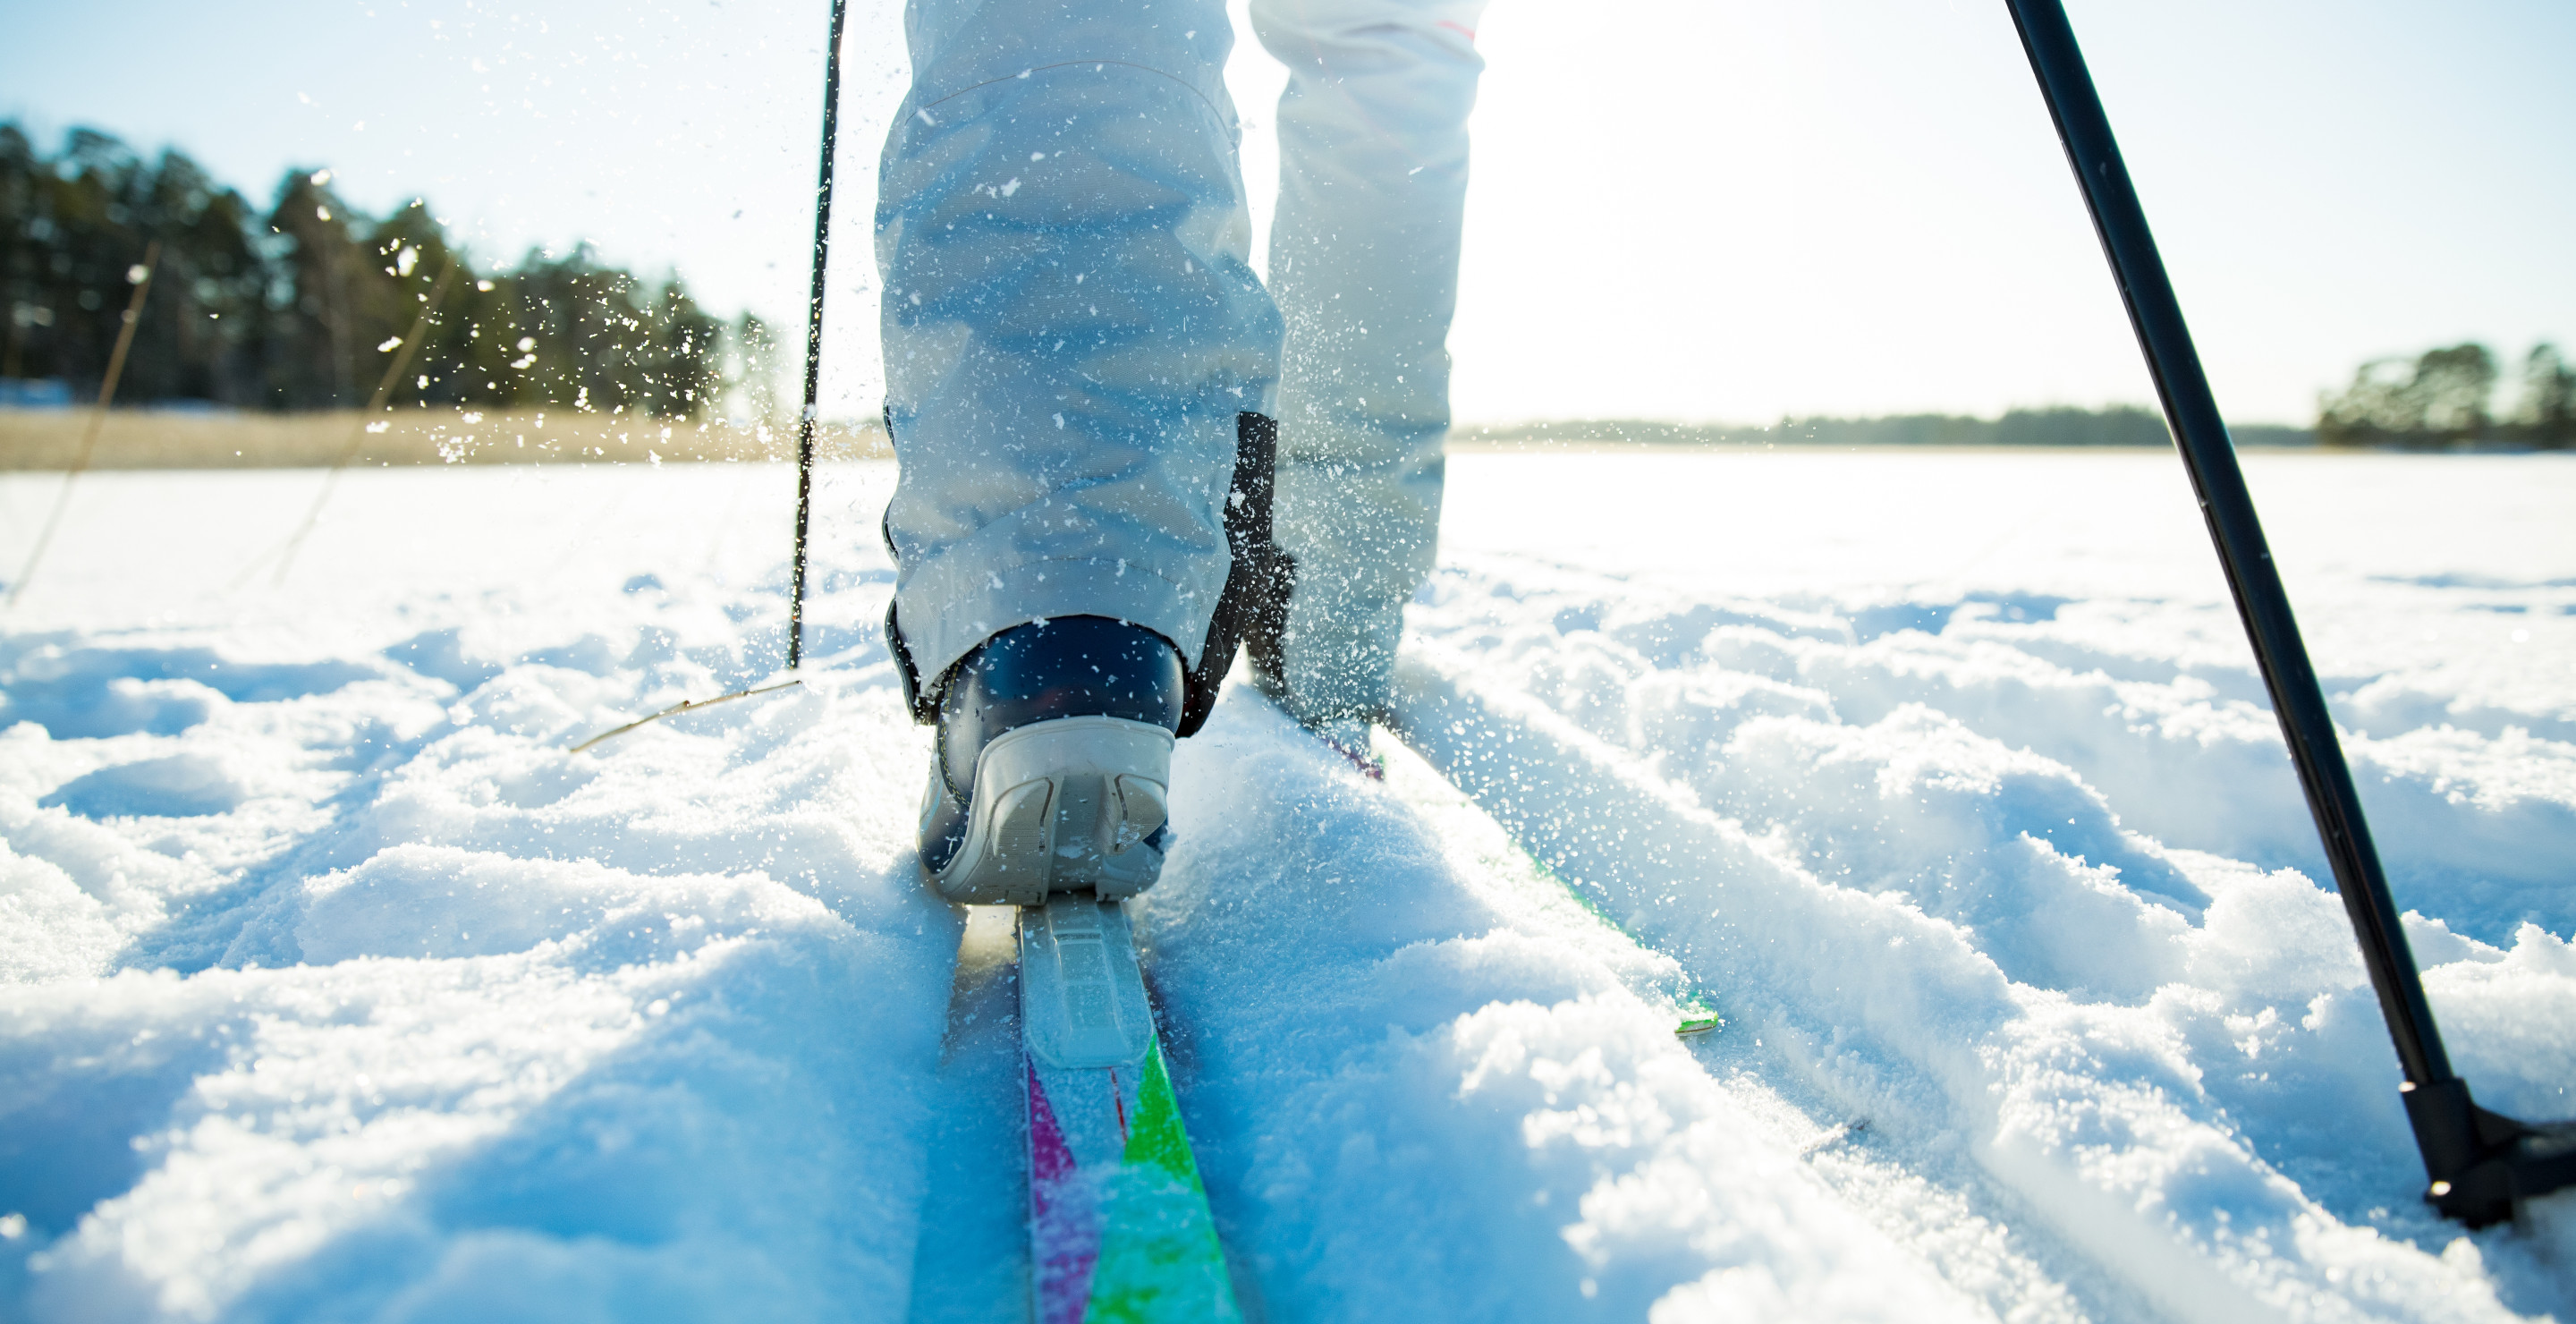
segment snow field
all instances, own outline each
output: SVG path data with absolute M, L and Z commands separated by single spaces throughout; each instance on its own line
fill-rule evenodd
M 2466 1234 L 2422 1215 L 2386 1043 L 2222 594 L 2168 456 L 1460 456 L 1441 573 L 1421 602 L 1387 783 L 1364 782 L 1241 691 L 1179 755 L 1172 868 L 1143 917 L 1179 1089 L 1239 1283 L 1265 1318 L 2441 1319 L 2575 1316 L 2576 1240 L 2564 1196 L 2523 1227 Z M 1008 926 L 930 902 L 908 854 L 926 735 L 904 721 L 875 631 L 892 581 L 874 534 L 884 466 L 827 469 L 805 687 L 677 717 L 575 757 L 565 747 L 632 716 L 764 678 L 784 621 L 783 468 L 679 466 L 353 473 L 283 590 L 243 574 L 300 516 L 313 474 L 90 475 L 47 572 L 0 631 L 0 1215 L 0 1319 L 999 1318 L 1017 1302 L 1021 1205 Z M 2254 478 L 2353 753 L 2454 1056 L 2486 1102 L 2535 1116 L 2576 1114 L 2576 908 L 2564 886 L 2576 782 L 2576 465 L 2306 458 L 2258 463 Z M 0 564 L 14 560 L 49 481 L 0 478 Z M 1695 996 L 1729 1023 L 1688 1042 L 1671 1029 Z
M 2393 1092 L 2387 1043 L 2337 900 L 2292 869 L 2323 874 L 2286 761 L 2247 664 L 2215 665 L 2187 632 L 2142 629 L 2225 608 L 2166 586 L 2145 600 L 2066 596 L 2061 568 L 1992 586 L 1801 584 L 1766 600 L 1708 591 L 1676 553 L 1647 573 L 1608 575 L 1527 546 L 1453 553 L 1420 616 L 1404 721 L 1410 737 L 1534 849 L 1704 980 L 1717 1001 L 1779 1039 L 1823 1092 L 1900 1134 L 1911 1111 L 1932 1137 L 1971 1138 L 1983 1173 L 2176 1316 L 2475 1317 L 2485 1277 L 2523 1309 L 2566 1309 L 2567 1197 L 2547 1202 L 2533 1241 L 2456 1240 L 2412 1202 L 2421 1174 Z M 2566 652 L 2520 654 L 2523 667 L 2428 665 L 2384 636 L 2458 629 L 2469 612 L 2510 610 L 2517 645 L 2537 632 L 2571 644 L 2567 537 L 2554 525 L 2521 550 L 2521 582 L 2472 561 L 2467 575 L 2301 585 L 2380 613 L 2379 674 L 2345 680 L 2338 707 L 2389 734 L 2350 742 L 2402 898 L 2412 940 L 2460 1066 L 2491 1104 L 2534 1117 L 2570 1113 L 2567 847 L 2576 804 L 2576 747 L 2531 733 L 2567 729 Z M 2470 721 L 2391 730 L 2373 693 L 2441 693 L 2439 676 L 2467 692 L 2430 710 Z M 2329 624 L 2319 653 L 2354 648 L 2356 630 Z M 2483 601 L 2426 601 L 2454 581 Z M 2438 1264 L 2381 1234 L 2444 1248 Z M 2381 496 L 2438 525 L 2439 511 Z
M 697 717 L 603 759 L 562 750 L 620 715 L 732 686 L 748 665 L 734 597 L 705 583 L 550 594 L 509 578 L 528 551 L 563 556 L 561 529 L 451 576 L 444 555 L 407 568 L 364 554 L 465 515 L 464 549 L 542 513 L 568 485 L 466 482 L 442 505 L 393 475 L 355 475 L 337 549 L 316 545 L 310 574 L 346 611 L 298 623 L 309 603 L 259 591 L 196 613 L 13 631 L 3 642 L 11 756 L 0 764 L 0 836 L 10 844 L 0 934 L 11 981 L 0 1045 L 0 1182 L 28 1229 L 0 1245 L 7 1318 L 380 1319 L 835 1317 L 901 1314 L 923 1181 L 923 1086 L 935 1066 L 957 918 L 919 893 L 901 846 L 921 743 L 899 715 L 884 666 Z M 204 538 L 220 515 L 190 500 L 205 482 L 129 482 L 175 535 L 137 559 L 235 568 L 258 544 Z M 56 564 L 76 602 L 83 572 L 145 585 L 153 568 Z M 856 755 L 872 742 L 901 750 L 882 762 Z M 478 505 L 504 528 L 471 527 Z

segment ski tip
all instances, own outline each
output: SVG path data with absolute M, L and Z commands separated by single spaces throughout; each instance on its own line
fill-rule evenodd
M 1722 1018 L 1713 1016 L 1685 1018 L 1678 1025 L 1674 1033 L 1679 1037 L 1688 1038 L 1708 1033 L 1720 1028 L 1724 1023 Z

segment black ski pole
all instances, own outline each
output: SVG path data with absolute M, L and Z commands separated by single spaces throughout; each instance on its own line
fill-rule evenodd
M 2449 1064 L 2323 697 L 2202 367 L 2094 85 L 2060 0 L 2006 0 L 2113 271 L 2280 722 L 2404 1072 L 2401 1090 L 2429 1178 L 2427 1198 L 2446 1214 L 2478 1226 L 2511 1217 L 2515 1201 L 2576 1183 L 2576 1123 L 2524 1124 L 2477 1107 Z
M 791 673 L 800 667 L 802 652 L 802 620 L 807 574 L 807 549 L 828 255 L 828 242 L 837 136 L 837 112 L 846 0 L 832 0 L 824 88 L 824 106 L 805 349 L 802 398 L 797 440 L 797 486 L 786 668 Z

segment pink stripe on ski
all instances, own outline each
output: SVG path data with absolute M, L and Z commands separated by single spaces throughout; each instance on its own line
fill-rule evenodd
M 1085 1186 L 1033 1063 L 1026 1063 L 1030 1156 L 1030 1191 L 1039 1324 L 1080 1324 L 1088 1308 L 1091 1282 L 1101 1246 L 1101 1229 L 1092 1194 Z

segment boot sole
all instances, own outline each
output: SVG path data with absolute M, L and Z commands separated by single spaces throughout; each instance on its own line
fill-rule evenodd
M 1054 892 L 1091 891 L 1104 900 L 1130 897 L 1150 887 L 1159 876 L 1163 852 L 1145 841 L 1168 820 L 1168 780 L 1174 733 L 1159 726 L 1110 717 L 1058 718 L 1015 729 L 992 740 L 978 757 L 965 841 L 947 867 L 929 878 L 935 890 L 951 901 L 967 904 L 1041 905 Z

